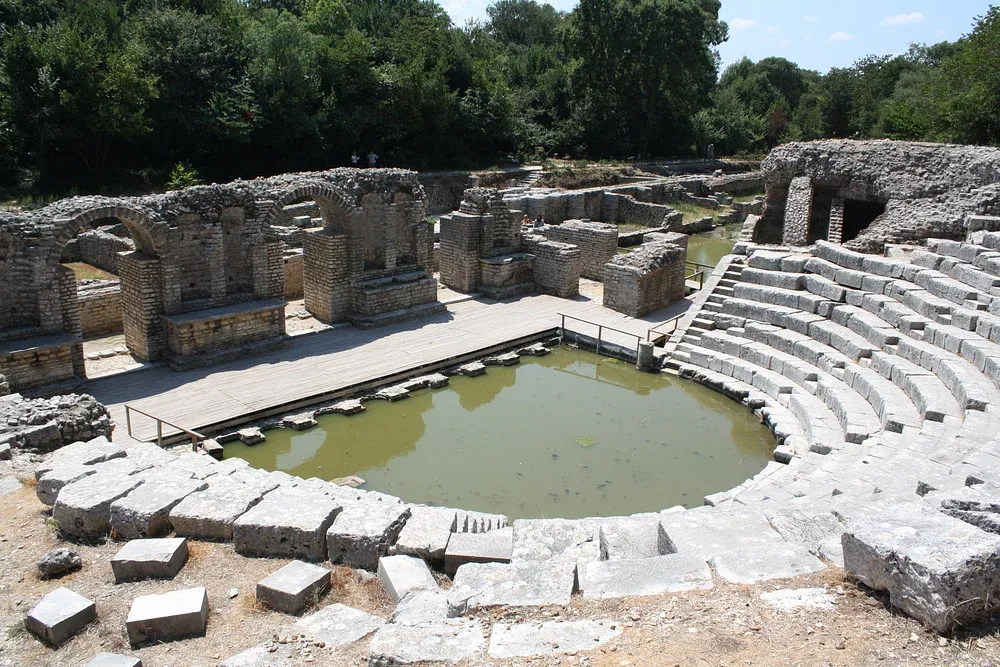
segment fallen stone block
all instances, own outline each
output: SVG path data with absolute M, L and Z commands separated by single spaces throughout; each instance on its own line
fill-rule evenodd
M 257 444 L 264 441 L 265 437 L 262 431 L 255 427 L 250 427 L 248 428 L 240 429 L 237 433 L 237 438 L 244 444 L 249 446 Z
M 222 461 L 224 456 L 224 446 L 214 439 L 209 438 L 203 441 L 200 446 L 203 452 L 217 461 Z M 230 459 L 234 461 L 239 459 Z M 228 474 L 228 470 L 227 473 L 222 474 Z
M 17 478 L 10 476 L 6 477 L 0 477 L 0 496 L 12 493 L 22 488 L 22 484 Z
M 338 414 L 351 415 L 363 412 L 365 408 L 361 401 L 356 399 L 346 399 L 338 402 L 332 405 L 320 408 L 316 410 L 315 415 L 318 416 L 326 414 Z
M 59 492 L 65 486 L 97 473 L 97 469 L 93 466 L 81 464 L 67 464 L 45 471 L 37 480 L 36 495 L 42 503 L 51 506 L 55 504 Z
M 110 523 L 113 534 L 120 539 L 134 539 L 154 537 L 170 532 L 172 526 L 169 516 L 171 509 L 192 493 L 206 489 L 206 481 L 180 477 L 185 473 L 166 473 L 158 472 L 143 475 L 144 483 L 110 505 Z
M 949 632 L 958 626 L 988 619 L 1000 603 L 1000 538 L 954 518 L 917 503 L 904 503 L 896 505 L 872 507 L 870 512 L 850 517 L 843 539 L 845 567 L 850 576 L 876 590 L 887 590 L 893 606 L 940 632 Z
M 97 619 L 96 607 L 95 603 L 65 587 L 60 587 L 47 594 L 29 613 L 25 620 L 25 628 L 37 637 L 54 646 L 61 645 L 89 624 Z
M 787 544 L 768 544 L 733 548 L 713 555 L 710 561 L 719 577 L 733 583 L 751 584 L 774 579 L 786 579 L 822 570 L 827 567 L 807 549 L 799 545 Z
M 401 385 L 386 387 L 377 391 L 373 396 L 377 399 L 393 402 L 405 399 L 410 396 L 410 390 Z
M 42 578 L 56 578 L 83 568 L 83 562 L 79 554 L 72 550 L 64 547 L 53 550 L 47 553 L 37 562 L 37 566 L 39 573 Z
M 286 417 L 281 420 L 281 425 L 294 430 L 306 430 L 315 426 L 317 422 L 312 413 L 304 413 Z
M 106 437 L 100 436 L 89 441 L 72 443 L 55 451 L 37 466 L 35 470 L 36 479 L 40 479 L 47 472 L 55 468 L 66 465 L 89 465 L 127 456 L 127 452 L 121 445 L 109 442 Z
M 418 556 L 433 562 L 443 560 L 448 542 L 457 527 L 457 511 L 452 509 L 421 506 L 413 506 L 410 515 L 398 536 L 393 550 L 395 554 Z
M 397 602 L 413 590 L 422 589 L 434 590 L 438 587 L 426 563 L 421 559 L 416 557 L 400 555 L 381 557 L 378 563 L 378 576 L 386 591 L 393 600 Z
M 338 514 L 327 533 L 327 545 L 329 558 L 332 563 L 360 569 L 372 570 L 377 569 L 379 558 L 388 554 L 390 547 L 396 540 L 410 516 L 410 510 L 407 506 L 378 502 L 345 503 L 343 511 Z
M 399 600 L 391 618 L 392 623 L 406 624 L 410 625 L 431 622 L 444 622 L 448 617 L 447 593 L 439 589 L 430 590 L 426 589 L 414 589 Z
M 191 494 L 182 500 L 170 510 L 169 518 L 176 535 L 209 540 L 229 541 L 233 540 L 233 523 L 264 497 L 264 492 L 256 488 L 254 484 L 244 484 L 227 476 L 215 481 L 210 481 L 206 490 Z
M 655 557 L 631 560 L 597 561 L 579 565 L 579 587 L 584 597 L 601 599 L 640 596 L 647 596 L 696 590 L 705 590 L 713 588 L 712 573 L 704 557 L 679 553 Z
M 486 643 L 481 630 L 477 624 L 472 622 L 457 623 L 456 622 L 412 626 L 387 624 L 376 632 L 369 649 L 369 667 L 376 667 L 431 663 L 452 663 L 483 658 Z
M 173 578 L 183 568 L 189 555 L 186 538 L 155 538 L 153 539 L 136 539 L 123 546 L 111 559 L 111 565 L 116 583 L 153 578 Z
M 330 572 L 327 568 L 296 560 L 291 562 L 259 582 L 256 587 L 256 596 L 257 600 L 276 610 L 291 614 L 298 614 L 309 604 L 315 605 L 331 585 Z
M 468 377 L 476 377 L 485 374 L 487 371 L 486 365 L 480 362 L 472 362 L 459 366 L 456 370 L 457 373 Z
M 381 628 L 386 623 L 383 619 L 336 602 L 300 619 L 291 626 L 292 631 L 302 634 L 315 641 L 322 642 L 327 646 L 339 646 L 349 644 L 364 638 Z
M 138 658 L 131 656 L 127 656 L 104 652 L 98 654 L 83 666 L 86 667 L 142 667 L 142 661 Z
M 237 554 L 299 558 L 316 562 L 326 559 L 326 533 L 341 508 L 341 503 L 335 499 L 283 489 L 279 489 L 268 494 L 233 523 L 233 539 Z
M 520 562 L 507 564 L 485 563 L 472 563 L 461 566 L 454 577 L 453 585 L 448 594 L 449 616 L 456 617 L 478 608 L 496 606 L 521 607 L 569 604 L 576 582 L 576 563 L 548 561 L 544 562 Z
M 148 641 L 162 641 L 194 636 L 203 636 L 206 631 L 209 606 L 207 592 L 204 586 L 159 594 L 141 596 L 135 599 L 131 606 L 126 622 L 127 633 L 131 644 L 136 645 Z
M 540 343 L 536 343 L 519 349 L 516 353 L 521 356 L 544 356 L 549 354 L 551 350 Z
M 489 658 L 500 659 L 592 650 L 599 647 L 609 640 L 621 634 L 621 625 L 609 620 L 605 621 L 584 620 L 578 621 L 509 624 L 499 623 L 493 625 L 488 651 Z
M 512 352 L 488 357 L 482 360 L 482 363 L 488 366 L 492 365 L 499 366 L 512 366 L 520 363 L 520 356 L 515 353 Z
M 435 373 L 429 375 L 419 376 L 406 381 L 401 385 L 409 391 L 413 391 L 426 388 L 438 388 L 446 386 L 449 381 L 448 377 L 439 373 Z
M 509 563 L 511 559 L 513 544 L 513 527 L 478 533 L 456 533 L 451 536 L 445 554 L 445 572 L 450 575 L 454 574 L 460 566 L 469 563 L 484 563 L 488 562 Z
M 79 538 L 89 538 L 107 534 L 110 530 L 111 504 L 143 483 L 142 479 L 133 475 L 114 475 L 109 473 L 91 475 L 63 487 L 59 494 L 53 509 L 52 515 L 62 533 Z

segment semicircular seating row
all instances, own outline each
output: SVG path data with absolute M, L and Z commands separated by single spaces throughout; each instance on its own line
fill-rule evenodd
M 710 506 L 728 502 L 747 504 L 770 500 L 804 503 L 845 494 L 862 499 L 913 499 L 933 491 L 950 491 L 1000 480 L 1000 346 L 1000 233 L 985 233 L 971 243 L 932 241 L 906 261 L 857 253 L 820 241 L 811 253 L 746 246 L 747 258 L 731 256 L 724 274 L 671 355 L 672 366 L 683 375 L 708 384 L 757 409 L 779 440 L 774 463 L 736 489 L 705 498 Z

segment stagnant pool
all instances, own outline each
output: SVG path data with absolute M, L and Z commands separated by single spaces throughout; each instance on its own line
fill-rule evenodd
M 743 406 L 698 384 L 662 374 L 642 373 L 627 363 L 562 346 L 543 358 L 526 358 L 515 367 L 490 367 L 487 374 L 476 378 L 453 377 L 448 388 L 415 391 L 409 399 L 394 403 L 370 401 L 365 412 L 354 416 L 326 415 L 309 431 L 269 430 L 265 442 L 251 447 L 236 443 L 226 444 L 226 457 L 239 456 L 260 468 L 327 480 L 355 474 L 366 480 L 366 488 L 399 496 L 408 501 L 505 514 L 511 518 L 608 516 L 660 510 L 675 505 L 700 506 L 705 495 L 733 487 L 763 469 L 776 445 L 770 432 Z

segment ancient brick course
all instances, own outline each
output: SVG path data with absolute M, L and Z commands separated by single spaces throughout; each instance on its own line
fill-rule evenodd
M 634 317 L 638 317 L 666 306 L 673 302 L 683 298 L 685 290 L 684 275 L 686 249 L 666 241 L 652 241 L 626 254 L 617 256 L 605 266 L 603 305 L 607 307 Z
M 617 254 L 618 242 L 618 229 L 616 225 L 582 220 L 569 220 L 559 225 L 547 226 L 538 232 L 551 240 L 576 245 L 581 251 L 581 276 L 595 280 L 603 280 L 604 265 Z

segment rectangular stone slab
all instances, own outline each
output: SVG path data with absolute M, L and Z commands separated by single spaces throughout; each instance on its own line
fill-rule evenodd
M 988 619 L 1000 602 L 1000 537 L 983 531 L 962 521 L 916 503 L 901 503 L 893 506 L 872 506 L 870 511 L 851 514 L 843 540 L 845 568 L 850 576 L 877 590 L 888 590 L 892 605 L 940 632 L 949 632 L 957 626 Z
M 448 594 L 449 616 L 456 617 L 478 608 L 496 606 L 522 607 L 527 606 L 568 605 L 576 583 L 576 564 L 562 561 L 544 561 L 540 562 L 519 562 L 507 564 L 484 563 L 472 563 L 461 566 L 454 577 L 453 585 Z
M 53 508 L 53 518 L 58 523 L 60 531 L 71 536 L 85 538 L 100 536 L 108 533 L 110 529 L 110 506 L 116 500 L 124 496 L 142 483 L 141 479 L 134 476 L 127 476 L 107 474 L 94 474 L 63 487 Z
M 445 555 L 445 572 L 453 576 L 460 566 L 467 563 L 482 563 L 487 562 L 510 563 L 513 546 L 513 528 L 509 527 L 482 533 L 456 533 L 451 536 Z
M 498 623 L 493 625 L 488 651 L 489 657 L 496 659 L 536 656 L 558 653 L 585 651 L 597 648 L 609 640 L 621 634 L 622 630 L 621 624 L 608 620 L 603 621 L 583 620 L 579 621 L 510 624 Z
M 326 559 L 326 533 L 342 506 L 340 502 L 326 496 L 302 493 L 284 489 L 278 489 L 266 495 L 263 499 L 235 521 L 233 525 L 233 536 L 236 552 L 247 555 L 300 558 L 306 560 L 318 562 Z
M 263 498 L 263 492 L 253 486 L 223 477 L 216 481 L 213 477 L 208 479 L 208 489 L 188 495 L 170 510 L 170 521 L 176 535 L 208 540 L 231 541 L 233 536 L 233 523 Z
M 205 481 L 179 477 L 174 474 L 162 474 L 157 472 L 152 474 L 144 474 L 144 483 L 125 496 L 112 503 L 110 519 L 112 532 L 120 539 L 134 539 L 154 537 L 170 532 L 172 526 L 169 517 L 171 509 L 192 493 L 206 489 L 207 485 Z
M 769 580 L 790 578 L 823 570 L 826 566 L 805 547 L 800 545 L 784 543 L 784 544 L 767 544 L 738 547 L 714 554 L 710 561 L 719 577 L 732 583 L 751 584 Z
M 444 622 L 448 617 L 447 592 L 439 589 L 430 590 L 418 589 L 410 592 L 398 602 L 391 618 L 392 623 L 411 625 L 430 622 Z
M 700 589 L 709 589 L 713 586 L 711 570 L 703 557 L 684 554 L 672 554 L 662 556 L 632 560 L 597 561 L 579 565 L 579 586 L 584 597 L 599 599 L 656 595 Z
M 328 647 L 345 645 L 360 640 L 382 627 L 386 623 L 383 619 L 336 602 L 304 617 L 292 624 L 291 628 L 293 632 L 303 634 L 315 641 L 323 641 Z
M 377 569 L 379 558 L 388 554 L 390 546 L 394 543 L 410 516 L 410 509 L 402 505 L 377 502 L 346 503 L 342 512 L 338 514 L 327 533 L 327 545 L 330 562 L 336 564 L 342 564 L 349 567 L 370 570 Z
M 88 662 L 83 667 L 142 667 L 142 662 L 139 658 L 104 652 L 96 655 Z
M 409 626 L 387 624 L 376 633 L 369 648 L 369 666 L 374 667 L 384 667 L 421 663 L 451 663 L 482 658 L 486 643 L 482 631 L 477 624 L 469 622 L 460 623 L 448 622 Z
M 523 561 L 542 561 L 552 559 L 558 559 L 572 562 L 598 560 L 600 556 L 597 535 L 598 523 L 591 519 L 578 520 L 560 519 L 518 519 L 513 522 L 513 543 L 512 562 Z
M 153 640 L 161 641 L 205 634 L 209 607 L 207 592 L 204 586 L 161 594 L 147 595 L 136 598 L 133 602 L 126 621 L 126 627 L 130 642 L 134 645 Z
M 661 526 L 666 537 L 666 553 L 685 553 L 709 558 L 713 555 L 736 547 L 763 544 L 781 544 L 785 541 L 772 527 L 763 513 L 748 509 L 700 508 L 681 512 L 667 512 L 660 515 Z
M 92 464 L 126 456 L 126 451 L 122 446 L 110 443 L 106 437 L 102 436 L 86 442 L 79 441 L 58 449 L 37 466 L 35 471 L 36 479 L 40 479 L 48 471 L 61 466 L 71 464 L 79 465 Z
M 120 549 L 111 560 L 111 566 L 116 583 L 151 578 L 172 578 L 182 569 L 188 558 L 187 542 L 185 538 L 154 538 L 132 540 Z
M 258 583 L 256 587 L 256 596 L 257 600 L 276 610 L 291 614 L 296 614 L 303 610 L 308 604 L 316 602 L 331 586 L 330 572 L 327 568 L 296 560 L 289 563 Z
M 411 515 L 400 532 L 394 548 L 394 553 L 398 554 L 418 556 L 433 562 L 443 560 L 449 539 L 457 528 L 457 511 L 452 509 L 420 506 L 411 507 Z
M 65 642 L 97 618 L 95 603 L 63 586 L 47 594 L 28 614 L 25 620 L 26 629 L 39 638 L 54 646 L 58 646 Z
M 386 591 L 394 602 L 398 602 L 410 592 L 419 589 L 436 590 L 438 587 L 425 561 L 413 556 L 396 555 L 379 558 L 378 576 Z

